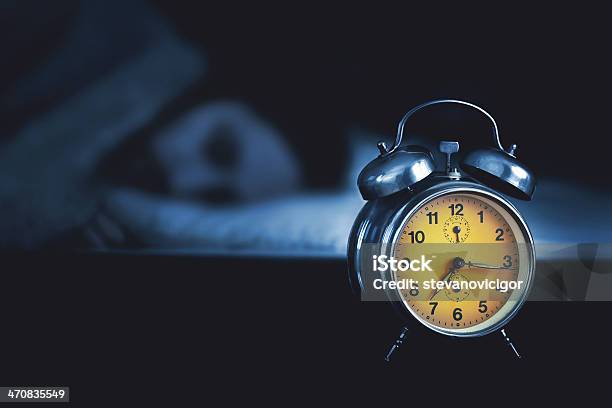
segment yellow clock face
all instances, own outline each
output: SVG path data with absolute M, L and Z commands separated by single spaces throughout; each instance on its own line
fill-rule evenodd
M 398 290 L 405 307 L 416 317 L 428 326 L 439 331 L 466 335 L 485 331 L 513 313 L 522 301 L 523 295 L 527 289 L 532 271 L 531 241 L 524 228 L 520 228 L 518 215 L 500 200 L 481 193 L 462 191 L 442 195 L 426 201 L 413 211 L 403 224 L 393 247 L 393 257 L 397 259 L 428 261 L 427 268 L 413 268 L 393 272 L 393 280 L 413 281 L 411 286 Z

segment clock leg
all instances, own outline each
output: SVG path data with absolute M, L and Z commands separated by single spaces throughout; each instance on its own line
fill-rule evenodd
M 504 338 L 504 339 L 508 345 L 513 351 L 517 357 L 517 358 L 521 359 L 522 358 L 517 349 L 512 342 L 510 338 L 507 334 L 505 329 L 501 329 L 501 333 Z
M 408 332 L 408 328 L 407 327 L 403 327 L 400 334 L 398 338 L 393 344 L 387 353 L 385 357 L 385 362 L 390 362 L 392 356 L 394 352 L 396 352 L 403 343 L 405 339 Z

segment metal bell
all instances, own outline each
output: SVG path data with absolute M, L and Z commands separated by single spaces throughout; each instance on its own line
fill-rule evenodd
M 536 182 L 534 174 L 524 165 L 518 161 L 514 155 L 516 149 L 516 145 L 512 145 L 509 152 L 496 148 L 488 148 L 478 149 L 467 154 L 461 162 L 460 167 L 468 174 L 484 184 L 507 195 L 524 200 L 531 200 L 535 190 Z
M 414 113 L 429 106 L 441 104 L 456 104 L 466 106 L 479 111 L 489 119 L 492 125 L 494 148 L 478 149 L 466 155 L 459 166 L 467 173 L 482 183 L 498 191 L 523 200 L 530 200 L 534 192 L 536 183 L 535 177 L 529 169 L 517 160 L 514 154 L 516 145 L 505 151 L 500 141 L 497 124 L 492 116 L 482 108 L 466 101 L 451 99 L 441 99 L 427 102 L 413 108 L 405 114 L 399 123 L 394 145 L 389 150 L 381 141 L 378 145 L 381 155 L 368 164 L 359 175 L 358 182 L 360 191 L 364 199 L 370 200 L 386 196 L 405 189 L 410 189 L 412 185 L 425 178 L 434 171 L 434 161 L 430 152 L 417 146 L 400 147 L 402 142 L 405 124 Z M 447 154 L 457 152 L 453 149 L 447 151 L 442 149 Z M 446 142 L 445 147 L 453 147 Z M 450 168 L 450 158 L 447 166 Z
M 384 143 L 380 142 L 378 146 L 381 154 L 369 163 L 361 172 L 358 177 L 358 186 L 362 196 L 366 201 L 384 197 L 406 189 L 410 189 L 413 185 L 427 177 L 433 172 L 435 167 L 433 157 L 428 150 L 418 146 L 405 146 L 389 152 Z

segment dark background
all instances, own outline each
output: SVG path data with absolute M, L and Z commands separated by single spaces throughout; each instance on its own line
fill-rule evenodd
M 502 125 L 502 144 L 518 143 L 520 157 L 541 176 L 553 175 L 599 186 L 606 159 L 606 150 L 597 148 L 605 141 L 607 103 L 605 99 L 610 90 L 609 59 L 605 54 L 607 31 L 594 10 L 587 14 L 580 10 L 532 6 L 527 8 L 457 7 L 440 6 L 426 11 L 411 2 L 393 6 L 375 5 L 275 6 L 268 8 L 230 4 L 195 10 L 192 6 L 176 7 L 171 2 L 157 1 L 158 6 L 175 20 L 181 33 L 204 47 L 217 64 L 211 68 L 212 93 L 228 94 L 249 100 L 265 115 L 291 129 L 296 149 L 302 155 L 325 155 L 327 167 L 342 150 L 334 146 L 341 126 L 357 124 L 393 137 L 396 123 L 406 110 L 422 101 L 447 97 L 465 98 L 484 105 Z M 473 134 L 474 144 L 488 143 L 488 124 L 476 115 L 471 123 L 459 108 L 458 113 L 443 120 L 422 120 L 413 129 L 436 137 Z M 312 176 L 320 183 L 323 171 Z
M 403 325 L 383 302 L 362 303 L 347 288 L 343 262 L 302 260 L 277 260 L 182 257 L 51 255 L 4 257 L 5 261 L 19 266 L 19 273 L 5 274 L 1 303 L 5 324 L 2 346 L 4 353 L 0 381 L 4 384 L 50 384 L 71 386 L 71 401 L 79 406 L 102 405 L 140 405 L 150 403 L 181 405 L 218 400 L 225 403 L 262 401 L 290 404 L 297 400 L 303 403 L 387 401 L 388 397 L 400 401 L 455 401 L 472 405 L 475 400 L 503 398 L 507 402 L 541 398 L 549 402 L 572 395 L 587 399 L 605 391 L 609 361 L 609 338 L 606 327 L 611 306 L 606 303 L 558 302 L 529 302 L 506 328 L 524 358 L 518 361 L 498 333 L 475 339 L 457 339 L 435 334 L 412 322 L 407 340 L 389 364 L 383 359 Z
M 609 329 L 610 303 L 529 302 L 507 328 L 525 359 L 517 362 L 499 334 L 467 341 L 435 335 L 412 324 L 409 340 L 389 366 L 382 359 L 402 326 L 386 304 L 363 304 L 349 292 L 344 261 L 301 259 L 239 259 L 210 257 L 29 252 L 3 253 L 1 310 L 3 315 L 1 385 L 70 385 L 72 401 L 81 405 L 116 402 L 120 397 L 133 404 L 160 402 L 176 405 L 204 401 L 214 392 L 227 402 L 237 397 L 283 399 L 286 391 L 295 399 L 321 399 L 320 388 L 340 396 L 341 400 L 377 390 L 405 392 L 435 387 L 460 400 L 499 386 L 507 386 L 504 396 L 514 396 L 527 383 L 547 396 L 563 396 L 605 378 L 610 362 Z M 356 126 L 393 137 L 396 122 L 407 109 L 423 101 L 440 97 L 464 98 L 487 107 L 502 125 L 502 144 L 518 143 L 517 155 L 541 177 L 553 177 L 608 192 L 609 35 L 603 13 L 556 7 L 449 7 L 437 3 L 433 10 L 420 10 L 410 3 L 388 7 L 381 5 L 279 5 L 153 1 L 156 10 L 170 20 L 182 37 L 204 51 L 211 62 L 207 77 L 165 110 L 153 126 L 161 126 L 196 103 L 225 98 L 242 100 L 283 130 L 304 171 L 307 187 L 324 188 L 336 187 L 347 160 L 345 128 Z M 74 12 L 75 2 L 36 3 L 37 12 L 3 13 L 2 30 L 24 33 L 21 42 L 4 37 L 0 92 L 50 54 Z M 475 145 L 489 142 L 488 124 L 452 109 L 440 121 L 433 110 L 411 124 L 416 133 L 431 132 L 434 138 L 471 134 Z M 35 115 L 67 95 L 53 94 L 34 104 L 2 112 L 2 138 L 8 140 Z M 130 155 L 112 155 L 105 166 L 121 170 L 130 162 Z M 52 16 L 39 25 L 37 16 Z M 233 289 L 218 290 L 226 281 Z
M 346 158 L 346 126 L 358 126 L 393 138 L 396 124 L 409 107 L 434 98 L 463 98 L 481 105 L 494 114 L 501 127 L 502 144 L 518 143 L 517 155 L 541 177 L 551 176 L 601 188 L 606 179 L 607 125 L 610 63 L 606 50 L 609 33 L 602 13 L 592 10 L 531 5 L 524 7 L 435 6 L 429 10 L 412 3 L 389 5 L 237 3 L 231 2 L 202 3 L 154 0 L 155 10 L 169 20 L 175 30 L 187 41 L 203 51 L 209 60 L 206 77 L 167 109 L 154 125 L 160 126 L 195 103 L 221 99 L 240 99 L 284 131 L 305 172 L 307 187 L 330 187 L 336 185 Z M 0 91 L 52 54 L 79 6 L 77 1 L 62 1 L 53 5 L 27 2 L 5 3 L 2 25 L 6 33 Z M 436 138 L 463 137 L 462 146 L 489 144 L 488 124 L 477 115 L 446 107 L 443 117 L 433 112 L 420 114 L 411 125 L 414 131 Z M 47 108 L 69 91 L 40 98 L 36 104 L 3 113 L 3 137 L 24 124 L 31 115 Z M 112 56 L 122 55 L 119 38 Z M 114 6 L 118 21 L 124 6 Z M 97 75 L 104 73 L 104 64 L 98 64 Z

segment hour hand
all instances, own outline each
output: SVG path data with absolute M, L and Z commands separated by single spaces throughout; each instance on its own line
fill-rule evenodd
M 447 282 L 453 275 L 456 271 L 456 269 L 451 268 L 448 273 L 443 280 L 445 282 Z M 432 293 L 429 300 L 433 300 L 434 297 L 442 290 L 436 287 Z
M 453 259 L 453 262 L 451 267 L 450 267 L 448 272 L 444 278 L 441 280 L 445 282 L 449 281 L 452 276 L 461 268 L 465 265 L 464 259 L 457 257 Z M 431 297 L 430 295 L 430 300 L 434 300 L 432 299 L 439 293 L 441 289 L 436 288 L 432 293 Z

